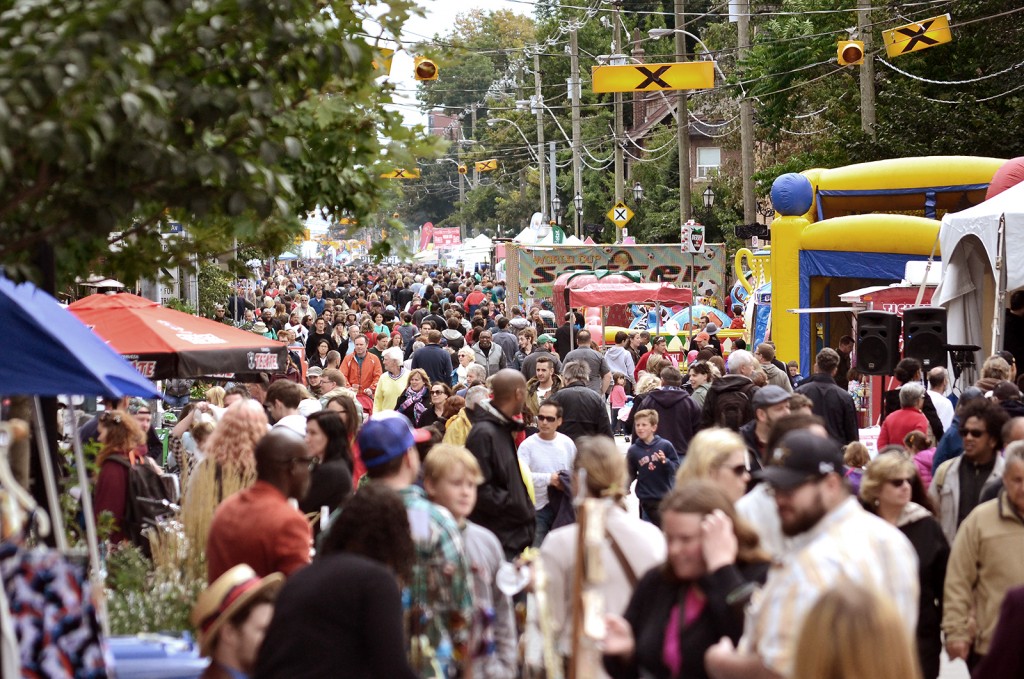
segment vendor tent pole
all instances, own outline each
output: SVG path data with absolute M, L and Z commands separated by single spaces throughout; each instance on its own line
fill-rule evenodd
M 924 273 L 917 295 L 914 305 L 916 307 L 921 306 L 928 279 L 928 276 L 934 260 L 935 254 L 939 244 L 939 234 L 937 233 L 932 249 L 926 264 Z
M 1006 276 L 1006 231 L 1005 214 L 1000 216 L 998 231 L 994 278 L 996 287 L 991 337 L 991 348 L 990 355 L 994 355 L 1002 349 L 1002 330 L 1004 321 L 1006 288 L 1007 283 Z
M 39 395 L 33 398 L 37 448 L 39 453 L 44 484 L 56 548 L 60 551 L 66 553 L 68 549 L 67 540 L 53 466 L 53 461 L 50 453 L 48 440 L 42 416 L 42 407 Z
M 101 570 L 97 530 L 91 493 L 83 450 L 80 438 L 80 433 L 77 417 L 71 417 L 72 442 L 81 500 L 86 533 L 86 540 L 90 564 L 90 575 L 93 585 L 94 596 L 98 611 L 98 616 L 105 636 L 110 637 L 109 620 L 106 605 L 106 598 L 104 594 L 104 580 Z M 72 399 L 68 398 L 69 404 Z

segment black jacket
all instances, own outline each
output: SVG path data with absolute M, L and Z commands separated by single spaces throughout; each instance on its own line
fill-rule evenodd
M 940 638 L 944 584 L 950 548 L 938 521 L 932 516 L 925 517 L 898 527 L 910 541 L 918 556 L 920 584 L 919 611 L 916 634 L 918 651 L 925 679 L 932 679 L 938 675 L 942 643 Z
M 344 503 L 351 493 L 353 484 L 351 471 L 348 463 L 343 459 L 339 458 L 322 463 L 315 468 L 312 474 L 309 489 L 304 499 L 299 502 L 299 508 L 305 514 L 319 512 L 322 506 L 329 507 L 328 513 L 332 513 Z M 319 533 L 319 520 L 313 522 L 314 533 Z
M 716 426 L 717 406 L 718 400 L 722 394 L 728 391 L 742 390 L 748 395 L 748 410 L 745 417 L 746 423 L 754 418 L 752 403 L 753 396 L 759 389 L 750 378 L 743 375 L 726 375 L 715 380 L 711 385 L 704 402 L 700 427 L 701 429 Z
M 628 659 L 605 655 L 605 668 L 613 679 L 633 679 L 639 676 L 667 679 L 673 675 L 663 661 L 665 633 L 673 607 L 685 600 L 689 586 L 666 574 L 662 565 L 647 572 L 638 583 L 624 616 L 632 627 L 635 640 L 635 653 Z M 731 605 L 726 601 L 731 593 L 740 591 L 750 583 L 764 583 L 768 572 L 769 563 L 739 564 L 723 567 L 700 578 L 698 585 L 706 600 L 699 616 L 691 625 L 681 628 L 679 642 L 683 665 L 678 676 L 690 679 L 700 679 L 708 676 L 704 666 L 704 652 L 726 635 L 736 644 L 742 634 L 744 601 Z
M 831 375 L 820 373 L 815 373 L 805 381 L 795 391 L 806 396 L 813 402 L 812 413 L 824 419 L 826 429 L 831 437 L 841 446 L 853 441 L 859 441 L 859 431 L 857 425 L 855 407 L 852 398 L 848 392 L 836 385 Z M 924 403 L 930 403 L 930 399 L 926 398 Z
M 574 382 L 562 388 L 547 400 L 561 405 L 563 409 L 563 422 L 558 431 L 575 440 L 582 436 L 602 434 L 611 437 L 612 433 L 610 419 L 606 409 L 604 400 L 583 382 Z
M 493 532 L 507 552 L 518 552 L 532 544 L 535 533 L 535 510 L 520 469 L 514 438 L 517 432 L 523 429 L 522 423 L 508 419 L 494 408 L 488 400 L 480 403 L 468 413 L 472 426 L 465 445 L 479 461 L 484 481 L 478 488 L 477 502 L 469 519 Z
M 681 388 L 663 387 L 651 391 L 635 399 L 627 421 L 629 429 L 633 435 L 633 418 L 637 412 L 647 409 L 655 410 L 659 416 L 657 435 L 671 442 L 681 458 L 685 455 L 690 441 L 697 432 L 701 418 L 701 410 L 689 394 Z

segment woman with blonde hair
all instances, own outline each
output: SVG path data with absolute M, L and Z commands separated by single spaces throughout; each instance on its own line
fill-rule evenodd
M 606 610 L 619 616 L 625 611 L 636 582 L 651 568 L 664 561 L 666 554 L 665 539 L 658 528 L 627 511 L 625 501 L 628 490 L 627 469 L 625 459 L 612 439 L 600 436 L 589 436 L 578 439 L 574 465 L 576 472 L 585 471 L 586 497 L 608 499 L 610 504 L 605 517 L 606 535 L 600 551 L 605 570 L 606 580 L 598 586 L 604 597 Z M 558 646 L 562 656 L 569 657 L 571 647 L 571 615 L 573 608 L 573 580 L 576 562 L 576 548 L 578 525 L 574 523 L 551 531 L 541 544 L 541 560 L 547 575 L 551 628 L 560 631 Z
M 758 583 L 764 584 L 770 565 L 769 556 L 760 546 L 756 532 L 738 517 L 732 504 L 721 489 L 709 481 L 697 480 L 678 485 L 661 501 L 660 512 L 668 556 L 664 566 L 649 570 L 638 583 L 624 615 L 606 615 L 605 665 L 615 677 L 699 678 L 708 676 L 704 666 L 705 652 L 725 636 L 737 643 L 743 630 L 743 608 Z
M 893 604 L 872 590 L 851 582 L 842 582 L 819 598 L 805 618 L 796 645 L 793 679 L 920 679 L 922 675 L 904 622 Z
M 719 487 L 733 504 L 745 494 L 750 480 L 750 473 L 747 463 L 747 448 L 742 438 L 736 433 L 728 429 L 720 428 L 710 428 L 698 432 L 691 441 L 683 462 L 676 474 L 676 486 L 689 481 L 707 480 Z
M 908 456 L 898 453 L 887 453 L 879 455 L 867 465 L 860 489 L 860 498 L 867 509 L 897 527 L 910 541 L 918 557 L 920 591 L 916 639 L 920 665 L 924 679 L 935 679 L 939 674 L 942 645 L 940 635 L 944 584 L 950 548 L 939 522 L 933 515 L 931 505 L 918 476 L 915 464 Z
M 183 470 L 182 486 L 185 490 L 182 502 L 182 522 L 194 557 L 190 562 L 199 567 L 213 515 L 220 503 L 229 496 L 252 485 L 256 479 L 255 449 L 258 442 L 268 431 L 269 425 L 263 406 L 255 400 L 243 399 L 227 408 L 206 443 L 204 458 L 193 467 L 186 466 Z M 197 572 L 205 572 L 205 564 Z
M 657 375 L 648 373 L 641 376 L 637 383 L 636 392 L 636 396 L 640 396 L 660 387 L 661 385 L 661 380 Z
M 223 408 L 224 406 L 224 400 L 226 393 L 225 389 L 220 386 L 214 386 L 207 389 L 204 393 L 204 400 L 211 405 Z

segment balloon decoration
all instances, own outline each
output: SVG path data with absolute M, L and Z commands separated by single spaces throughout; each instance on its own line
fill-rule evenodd
M 986 200 L 990 199 L 1002 192 L 1024 181 L 1024 157 L 1018 157 L 1009 160 L 996 171 L 990 183 L 985 196 Z

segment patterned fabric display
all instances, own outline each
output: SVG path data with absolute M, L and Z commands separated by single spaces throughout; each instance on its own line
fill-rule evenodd
M 23 550 L 12 544 L 0 545 L 0 569 L 19 646 L 23 677 L 98 679 L 109 677 L 97 613 L 92 602 L 92 589 L 85 564 L 73 561 L 56 551 L 44 550 Z

